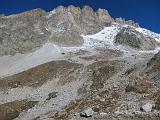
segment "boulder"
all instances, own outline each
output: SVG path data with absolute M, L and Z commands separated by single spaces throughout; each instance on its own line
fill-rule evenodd
M 151 112 L 153 107 L 154 107 L 154 104 L 150 102 L 148 102 L 143 105 L 142 106 L 140 109 L 144 112 Z
M 81 118 L 82 117 L 87 117 L 85 118 L 91 117 L 92 117 L 92 116 L 94 112 L 92 109 L 93 108 L 88 108 L 86 109 L 80 113 Z

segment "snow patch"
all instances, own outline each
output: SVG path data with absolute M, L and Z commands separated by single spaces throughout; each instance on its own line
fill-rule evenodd
M 113 48 L 114 46 L 114 38 L 117 34 L 119 31 L 118 27 L 114 26 L 110 26 L 112 27 L 106 27 L 101 31 L 93 35 L 89 35 L 83 36 L 83 37 L 85 41 L 83 45 L 84 48 L 88 49 L 92 49 L 98 47 L 105 47 L 107 46 Z
M 144 34 L 145 35 L 149 36 L 153 38 L 158 42 L 160 42 L 160 34 L 155 33 L 149 30 L 142 28 L 136 28 L 137 31 Z
M 50 11 L 48 16 L 46 17 L 49 18 L 54 14 L 56 13 L 56 12 L 55 8 L 54 10 Z

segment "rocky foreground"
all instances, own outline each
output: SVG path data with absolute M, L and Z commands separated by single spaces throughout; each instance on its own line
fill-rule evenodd
M 31 10 L 20 14 L 8 16 L 0 15 L 0 102 L 0 120 L 86 120 L 160 120 L 160 53 L 159 51 L 160 35 L 139 27 L 139 25 L 131 20 L 127 21 L 121 18 L 113 19 L 106 10 L 100 9 L 95 11 L 87 5 L 82 8 L 72 6 L 66 7 L 61 6 L 48 13 L 40 9 Z

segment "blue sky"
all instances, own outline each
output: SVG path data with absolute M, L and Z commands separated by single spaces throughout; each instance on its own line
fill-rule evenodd
M 85 5 L 89 5 L 90 6 L 94 9 L 103 8 L 107 9 L 113 18 L 120 17 L 126 18 L 127 19 L 131 19 L 137 22 L 143 27 L 151 30 L 155 32 L 160 33 L 160 0 L 0 0 L 0 13 L 5 13 L 3 14 L 8 15 L 17 13 L 21 13 L 21 12 L 36 8 L 41 8 L 47 11 L 49 11 L 56 7 L 60 5 L 68 6 L 69 5 L 73 5 L 81 7 Z

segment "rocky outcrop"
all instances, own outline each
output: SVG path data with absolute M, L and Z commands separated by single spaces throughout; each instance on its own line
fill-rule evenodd
M 146 36 L 143 34 L 130 27 L 125 27 L 127 28 L 123 28 L 116 36 L 115 39 L 115 43 L 118 44 L 131 47 L 131 48 L 139 50 L 151 50 L 155 48 L 157 44 L 156 40 L 148 36 Z
M 50 34 L 49 32 L 45 30 L 43 26 L 45 19 L 46 12 L 40 9 L 35 9 L 21 14 L 8 16 L 2 17 L 0 19 L 0 55 L 6 55 L 10 54 L 12 55 L 16 53 L 24 53 L 33 49 L 34 48 L 38 47 L 47 39 Z
M 82 28 L 84 31 L 84 33 L 88 34 L 92 34 L 97 32 L 103 28 L 104 26 L 108 26 L 111 22 L 112 19 L 106 10 L 100 9 L 96 12 L 92 11 L 94 10 L 88 6 L 84 6 L 82 10 L 82 23 L 81 21 L 82 25 L 81 23 Z
M 84 34 L 93 34 L 99 31 L 105 26 L 111 25 L 110 24 L 112 19 L 111 17 L 106 10 L 99 9 L 97 12 L 93 12 L 95 11 L 90 7 L 88 6 L 84 6 L 81 10 L 79 7 L 69 6 L 68 8 L 62 7 L 64 6 L 60 6 L 53 11 L 55 11 L 48 19 L 47 27 L 51 32 L 52 30 L 53 35 L 51 39 L 57 43 L 60 43 L 60 45 L 81 45 L 83 42 L 83 38 L 79 35 Z
M 125 18 L 120 18 L 122 17 L 118 18 L 115 18 L 114 22 L 115 20 L 115 22 L 123 25 L 127 24 L 125 25 L 130 25 L 134 27 L 139 27 L 139 24 L 134 22 L 135 21 L 129 20 L 125 20 Z
M 147 66 L 144 71 L 145 71 L 145 72 L 150 79 L 156 83 L 155 85 L 159 88 L 160 88 L 160 61 L 159 63 L 160 59 L 160 52 L 159 52 L 153 56 L 151 60 L 147 63 Z

